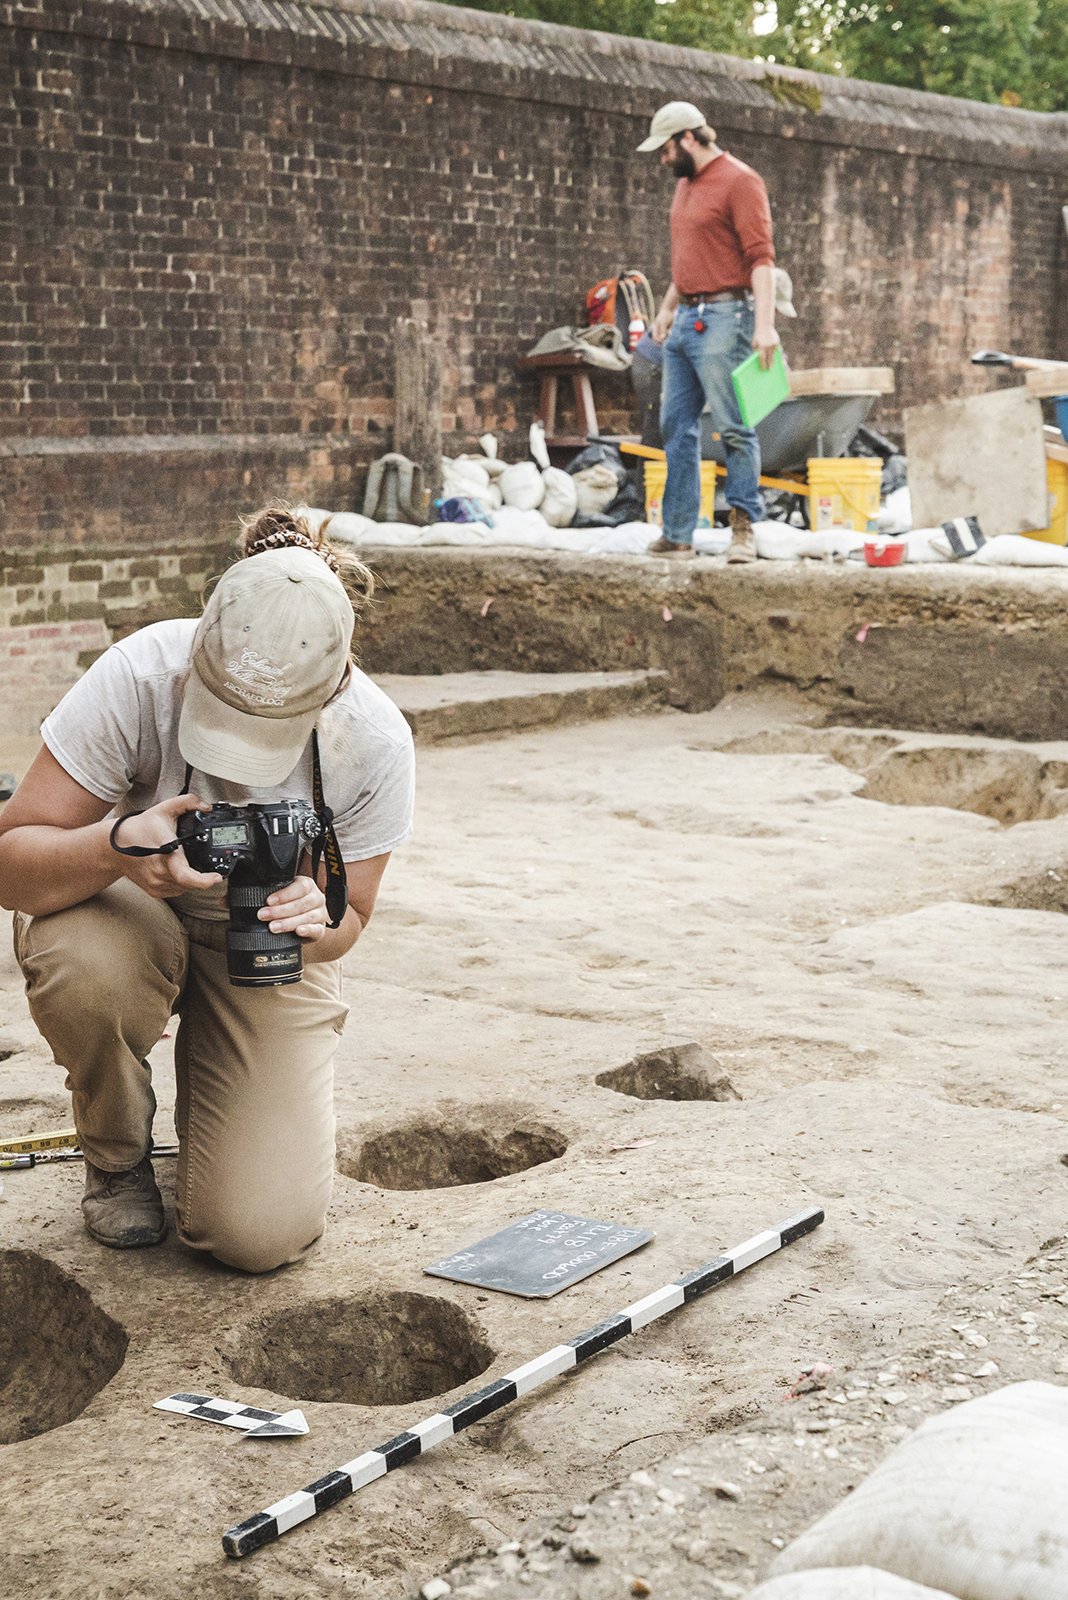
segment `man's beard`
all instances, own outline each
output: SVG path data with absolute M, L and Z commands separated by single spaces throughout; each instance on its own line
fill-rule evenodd
M 671 164 L 671 169 L 676 177 L 683 179 L 693 179 L 696 175 L 696 166 L 693 156 L 687 151 L 680 148 Z

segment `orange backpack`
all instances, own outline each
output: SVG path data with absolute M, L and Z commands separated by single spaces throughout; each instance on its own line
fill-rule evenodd
M 650 286 L 644 274 L 634 269 L 621 269 L 617 276 L 599 281 L 588 293 L 585 300 L 586 320 L 589 325 L 603 324 L 614 325 L 619 328 L 626 347 L 633 351 L 641 337 L 651 325 L 655 315 L 655 304 Z

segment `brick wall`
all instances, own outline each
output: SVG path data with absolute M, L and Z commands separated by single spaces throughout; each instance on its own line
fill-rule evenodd
M 546 327 L 573 318 L 585 288 L 625 258 L 665 283 L 668 182 L 654 160 L 634 154 L 650 109 L 669 94 L 686 94 L 708 108 L 726 145 L 762 170 L 772 193 L 781 257 L 793 268 L 801 317 L 788 330 L 794 364 L 893 362 L 904 402 L 990 383 L 961 364 L 976 343 L 1050 350 L 1057 345 L 1068 119 L 763 68 L 754 63 L 401 0 L 339 0 L 319 5 L 243 0 L 5 0 L 1 3 L 0 252 L 14 291 L 0 315 L 0 436 L 105 437 L 170 434 L 346 436 L 364 462 L 389 445 L 392 329 L 398 316 L 425 316 L 445 350 L 445 432 L 455 442 L 528 419 L 534 383 L 515 374 L 514 357 Z
M 872 419 L 893 429 L 902 403 L 990 387 L 966 357 L 979 345 L 1068 355 L 1062 205 L 1068 202 L 1068 118 L 983 106 L 408 0 L 0 0 L 0 260 L 8 288 L 0 307 L 0 516 L 8 559 L 54 562 L 72 543 L 83 554 L 173 551 L 221 543 L 243 512 L 278 490 L 335 508 L 358 504 L 365 465 L 391 445 L 392 330 L 398 317 L 424 317 L 443 348 L 446 447 L 468 444 L 483 429 L 525 431 L 537 394 L 514 360 L 545 328 L 574 319 L 586 287 L 624 262 L 644 268 L 658 289 L 666 282 L 668 182 L 654 160 L 634 153 L 652 108 L 675 96 L 706 106 L 724 144 L 763 172 L 772 196 L 781 258 L 793 271 L 800 317 L 783 331 L 794 365 L 893 364 L 899 394 Z
M 227 549 L 202 547 L 192 552 L 130 556 L 101 551 L 89 559 L 66 559 L 35 563 L 31 559 L 5 567 L 0 575 L 0 679 L 3 685 L 2 733 L 20 735 L 34 732 L 44 714 L 111 641 L 162 617 L 196 615 L 205 583 L 228 564 Z

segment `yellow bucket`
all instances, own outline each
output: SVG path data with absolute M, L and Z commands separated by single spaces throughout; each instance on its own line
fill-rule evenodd
M 1045 529 L 1027 532 L 1026 537 L 1063 546 L 1068 544 L 1068 462 L 1050 458 L 1046 462 L 1050 515 L 1050 524 Z
M 877 458 L 812 458 L 807 462 L 810 527 L 815 531 L 833 527 L 848 527 L 866 532 L 880 510 L 882 462 Z
M 662 504 L 667 474 L 667 463 L 646 458 L 644 467 L 646 522 L 662 527 Z M 716 473 L 715 462 L 700 462 L 700 503 L 697 528 L 711 528 L 714 524 Z

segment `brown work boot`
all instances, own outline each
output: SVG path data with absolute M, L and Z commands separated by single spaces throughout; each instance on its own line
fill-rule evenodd
M 132 1169 L 121 1172 L 102 1171 L 85 1160 L 86 1175 L 85 1192 L 81 1203 L 86 1229 L 93 1238 L 102 1244 L 117 1249 L 134 1248 L 158 1244 L 164 1236 L 166 1229 L 163 1205 L 150 1160 L 147 1156 Z
M 731 507 L 728 518 L 732 536 L 727 552 L 727 563 L 748 563 L 757 560 L 757 553 L 752 525 L 748 514 L 739 508 Z
M 647 553 L 656 556 L 671 558 L 692 558 L 695 554 L 693 544 L 684 544 L 661 537 L 647 547 Z

